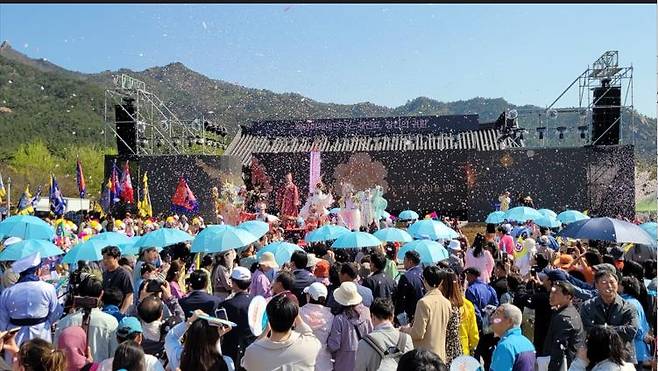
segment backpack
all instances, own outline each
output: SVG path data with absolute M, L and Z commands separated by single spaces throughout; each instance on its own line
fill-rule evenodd
M 381 361 L 377 371 L 396 371 L 400 357 L 404 354 L 404 350 L 406 346 L 407 336 L 403 336 L 406 334 L 400 332 L 398 339 L 397 344 L 386 349 L 381 348 L 370 334 L 366 336 L 363 339 L 366 343 L 376 351 L 380 357 Z

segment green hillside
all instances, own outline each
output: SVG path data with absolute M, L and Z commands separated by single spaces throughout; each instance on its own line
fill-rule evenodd
M 278 119 L 357 117 L 401 115 L 433 115 L 479 113 L 481 121 L 493 121 L 507 108 L 542 111 L 539 107 L 514 105 L 501 98 L 476 98 L 453 102 L 442 102 L 426 97 L 416 98 L 399 107 L 391 108 L 366 102 L 349 105 L 318 102 L 294 93 L 278 94 L 268 90 L 249 88 L 210 78 L 189 69 L 180 62 L 139 71 L 124 70 L 87 74 L 70 71 L 42 59 L 32 59 L 14 50 L 6 41 L 0 47 L 0 138 L 4 139 L 0 151 L 0 170 L 5 178 L 10 175 L 14 181 L 13 198 L 18 197 L 26 183 L 46 185 L 50 171 L 55 173 L 66 196 L 75 194 L 75 159 L 78 155 L 83 161 L 91 197 L 98 194 L 102 180 L 102 154 L 115 151 L 114 138 L 108 136 L 106 147 L 103 132 L 104 91 L 112 86 L 112 76 L 123 73 L 144 81 L 150 91 L 155 92 L 180 119 L 191 119 L 213 111 L 212 121 L 226 125 L 231 137 L 236 133 L 240 124 L 253 120 Z M 656 120 L 637 114 L 636 154 L 645 161 L 656 161 Z M 541 125 L 534 115 L 520 115 L 519 124 L 529 129 L 526 139 L 529 146 L 538 144 L 534 128 Z M 574 128 L 580 124 L 577 115 L 562 114 L 547 125 L 551 127 L 564 126 Z M 564 142 L 548 141 L 549 145 L 579 144 L 576 130 Z M 631 136 L 630 127 L 624 127 L 622 135 L 627 144 Z

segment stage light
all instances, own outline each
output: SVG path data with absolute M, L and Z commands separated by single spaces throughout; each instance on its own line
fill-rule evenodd
M 564 139 L 564 134 L 567 130 L 567 127 L 561 126 L 556 128 L 559 134 L 558 137 L 560 140 Z
M 588 126 L 584 125 L 585 126 L 580 126 L 576 129 L 578 129 L 580 133 L 580 138 L 582 139 L 586 139 L 587 135 L 587 132 Z

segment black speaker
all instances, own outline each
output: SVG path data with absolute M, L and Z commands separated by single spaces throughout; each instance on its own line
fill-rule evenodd
M 124 100 L 123 104 L 119 105 L 115 105 L 115 121 L 117 136 L 117 149 L 119 155 L 130 155 L 137 152 L 137 140 L 136 123 L 133 118 L 135 115 L 135 107 L 133 103 L 134 99 Z
M 593 95 L 594 103 L 592 117 L 592 132 L 591 139 L 594 145 L 615 145 L 619 144 L 620 138 L 621 91 L 621 87 L 610 87 L 604 82 L 603 86 L 594 89 Z

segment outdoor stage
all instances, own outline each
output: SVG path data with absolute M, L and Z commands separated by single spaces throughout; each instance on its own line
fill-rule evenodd
M 256 179 L 269 185 L 269 213 L 276 214 L 274 194 L 281 186 L 286 172 L 292 172 L 303 204 L 308 194 L 309 164 L 310 150 L 315 149 L 321 153 L 321 178 L 325 184 L 340 191 L 340 182 L 350 182 L 357 191 L 381 185 L 388 203 L 388 211 L 395 215 L 405 209 L 417 210 L 420 214 L 436 211 L 440 214 L 470 221 L 481 221 L 492 211 L 500 193 L 510 190 L 513 203 L 521 195 L 531 195 L 537 208 L 589 210 L 591 215 L 634 217 L 635 204 L 634 161 L 633 147 L 616 145 L 551 148 L 528 148 L 520 141 L 509 135 L 509 122 L 478 123 L 477 115 L 426 116 L 255 122 L 242 128 L 228 147 L 224 156 L 200 155 L 146 155 L 116 158 L 120 169 L 129 158 L 133 185 L 139 198 L 142 174 L 148 170 L 151 200 L 155 214 L 168 213 L 178 178 L 183 175 L 200 204 L 199 213 L 208 220 L 214 220 L 215 214 L 210 189 L 228 181 L 237 186 L 244 184 L 251 187 Z M 105 156 L 105 179 L 109 176 L 115 156 Z M 341 196 L 336 190 L 333 197 Z
M 493 151 L 458 150 L 442 151 L 406 151 L 328 152 L 322 153 L 322 181 L 337 188 L 341 181 L 349 182 L 359 189 L 383 185 L 385 192 L 384 196 L 388 201 L 388 211 L 395 215 L 405 209 L 415 210 L 422 214 L 432 211 L 470 221 L 483 221 L 493 209 L 500 193 L 509 189 L 514 203 L 518 195 L 531 195 L 537 207 L 561 211 L 566 209 L 589 210 L 591 214 L 632 217 L 634 213 L 634 162 L 632 146 L 592 146 L 577 148 L 523 148 Z M 302 196 L 308 193 L 309 153 L 280 152 L 276 153 L 256 153 L 252 155 L 276 189 L 287 172 L 292 172 Z

